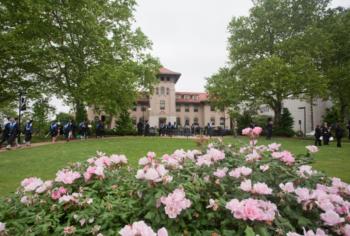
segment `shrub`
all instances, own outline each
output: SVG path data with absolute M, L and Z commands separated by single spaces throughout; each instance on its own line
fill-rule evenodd
M 257 138 L 261 132 L 261 128 L 244 129 L 244 134 L 250 137 L 250 144 L 245 146 L 225 145 L 221 143 L 210 144 L 207 148 L 201 151 L 194 150 L 190 151 L 178 150 L 172 154 L 157 158 L 155 153 L 151 152 L 139 160 L 139 170 L 134 170 L 126 165 L 127 159 L 122 155 L 107 156 L 101 153 L 85 162 L 73 164 L 58 172 L 55 180 L 45 182 L 35 177 L 25 179 L 16 193 L 2 200 L 0 204 L 0 235 L 116 235 L 156 235 L 160 236 L 171 235 L 244 235 L 248 236 L 258 234 L 262 236 L 273 235 L 284 235 L 293 236 L 301 234 L 310 235 L 340 234 L 349 235 L 350 186 L 336 178 L 331 179 L 310 167 L 313 153 L 317 151 L 317 147 L 308 146 L 306 155 L 295 156 L 291 152 L 281 149 L 281 145 L 273 143 L 267 146 L 256 146 Z
M 136 135 L 137 133 L 137 132 L 133 124 L 132 120 L 128 111 L 123 111 L 119 116 L 117 121 L 116 122 L 116 126 L 115 130 L 117 135 L 122 135 L 120 136 L 129 135 Z
M 274 135 L 280 136 L 291 137 L 295 135 L 295 133 L 293 129 L 294 124 L 294 120 L 291 114 L 288 109 L 289 108 L 283 108 L 283 109 L 281 117 L 279 124 L 275 125 L 274 132 L 273 130 Z

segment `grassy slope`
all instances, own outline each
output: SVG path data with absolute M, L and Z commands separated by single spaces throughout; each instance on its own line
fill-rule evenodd
M 85 160 L 96 153 L 96 149 L 110 154 L 114 153 L 121 154 L 125 154 L 128 158 L 131 165 L 135 166 L 139 158 L 145 155 L 146 151 L 153 151 L 160 155 L 171 152 L 179 148 L 190 149 L 196 148 L 193 140 L 180 139 L 131 137 L 120 137 L 100 140 L 92 140 L 51 145 L 0 153 L 0 195 L 4 195 L 14 191 L 24 177 L 37 176 L 44 179 L 53 178 L 57 170 L 67 165 L 67 163 Z M 346 143 L 342 149 L 337 149 L 333 144 L 328 147 L 322 147 L 320 152 L 316 156 L 316 163 L 313 165 L 318 169 L 325 171 L 330 175 L 340 177 L 350 183 L 350 144 Z M 309 145 L 313 141 L 290 139 L 277 139 L 272 141 L 281 142 L 283 147 L 297 153 L 301 153 L 305 152 L 305 145 Z M 237 142 L 237 139 L 229 138 L 225 138 L 225 142 L 230 143 Z M 267 143 L 265 140 L 261 139 L 260 143 Z M 239 142 L 247 140 L 239 139 Z

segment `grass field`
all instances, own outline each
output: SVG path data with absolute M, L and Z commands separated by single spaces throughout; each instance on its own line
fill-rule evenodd
M 115 153 L 120 154 L 125 154 L 128 158 L 130 164 L 136 166 L 138 159 L 143 156 L 149 151 L 154 151 L 159 155 L 170 153 L 179 148 L 188 149 L 192 149 L 196 147 L 194 140 L 168 138 L 150 137 L 145 138 L 141 137 L 117 137 L 115 138 L 82 141 L 41 146 L 28 149 L 22 149 L 0 153 L 0 195 L 5 195 L 16 190 L 21 180 L 26 177 L 35 176 L 45 179 L 53 178 L 57 170 L 65 166 L 69 163 L 85 160 L 95 154 L 97 150 L 105 152 L 109 154 Z M 331 176 L 341 177 L 345 181 L 350 182 L 350 143 L 345 143 L 343 148 L 339 149 L 332 143 L 329 147 L 322 146 L 320 152 L 316 154 L 314 167 L 325 172 Z M 277 142 L 282 143 L 284 149 L 288 149 L 297 154 L 305 152 L 305 146 L 313 143 L 309 140 L 287 139 L 273 139 L 272 142 Z M 226 143 L 243 142 L 247 141 L 242 138 L 236 139 L 228 137 L 224 139 Z M 258 143 L 267 143 L 263 138 Z

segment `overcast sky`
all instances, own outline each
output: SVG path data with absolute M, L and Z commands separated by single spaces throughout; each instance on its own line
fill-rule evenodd
M 162 65 L 174 71 L 182 73 L 182 75 L 177 83 L 176 87 L 177 91 L 195 91 L 199 92 L 204 91 L 205 79 L 217 71 L 222 66 L 226 63 L 228 56 L 226 48 L 228 35 L 227 30 L 227 25 L 233 16 L 238 16 L 247 15 L 252 5 L 252 0 L 138 0 L 138 6 L 136 10 L 136 20 L 135 24 L 140 27 L 143 31 L 153 43 L 153 55 L 159 58 Z M 350 0 L 333 0 L 332 7 L 339 6 L 350 7 Z M 67 109 L 55 99 L 54 103 L 59 111 L 67 111 Z

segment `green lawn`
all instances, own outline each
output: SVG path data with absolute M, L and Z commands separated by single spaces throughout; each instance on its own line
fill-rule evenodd
M 115 153 L 124 154 L 128 157 L 130 164 L 135 166 L 139 158 L 143 156 L 149 151 L 153 151 L 160 155 L 171 152 L 179 148 L 192 149 L 196 147 L 194 140 L 145 137 L 117 137 L 105 139 L 74 142 L 49 145 L 27 149 L 22 149 L 0 153 L 0 195 L 5 195 L 14 191 L 24 177 L 37 176 L 44 179 L 53 178 L 57 170 L 67 165 L 67 163 L 85 160 L 95 154 L 97 149 L 110 154 Z M 320 152 L 316 156 L 316 162 L 314 165 L 317 169 L 322 170 L 332 176 L 336 176 L 340 177 L 345 181 L 350 182 L 350 143 L 345 143 L 343 148 L 339 149 L 332 142 L 331 146 L 321 148 Z M 306 145 L 312 144 L 311 140 L 285 139 L 275 139 L 274 141 L 282 143 L 284 148 L 289 149 L 295 153 L 304 153 Z M 239 142 L 245 142 L 245 139 L 236 139 L 227 137 L 224 141 L 228 143 Z M 260 143 L 267 143 L 263 138 Z

